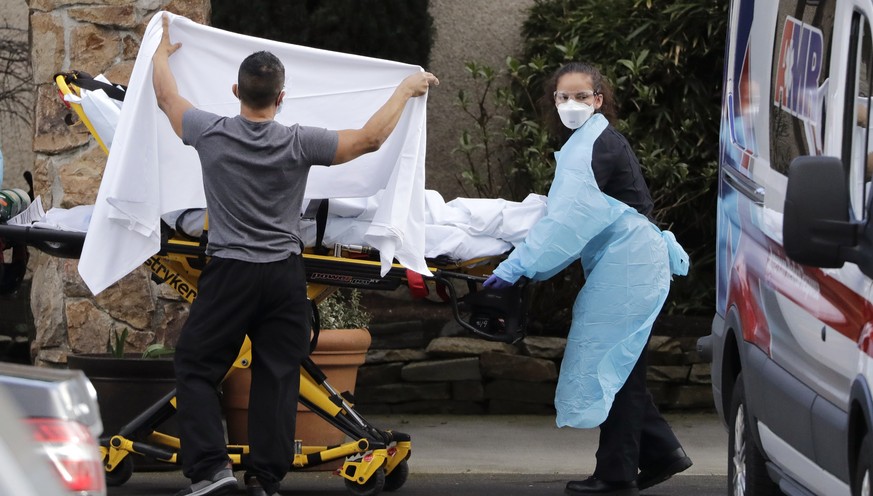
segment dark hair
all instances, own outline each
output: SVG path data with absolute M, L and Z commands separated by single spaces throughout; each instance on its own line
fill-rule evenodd
M 555 106 L 554 97 L 558 80 L 565 75 L 577 73 L 588 74 L 591 78 L 594 92 L 602 95 L 603 99 L 601 107 L 596 112 L 603 114 L 611 124 L 616 118 L 616 108 L 611 85 L 594 65 L 586 62 L 571 62 L 557 69 L 544 85 L 544 93 L 539 102 L 545 122 L 546 128 L 555 136 L 559 137 L 562 144 L 569 138 L 573 131 L 565 127 L 561 122 Z
M 275 102 L 284 87 L 285 79 L 285 70 L 281 61 L 272 53 L 265 51 L 260 51 L 250 55 L 240 64 L 238 76 L 238 95 L 242 103 L 253 109 L 265 109 Z

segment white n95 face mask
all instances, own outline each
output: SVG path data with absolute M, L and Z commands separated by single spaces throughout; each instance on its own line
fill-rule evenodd
M 557 110 L 562 123 L 569 129 L 574 130 L 580 127 L 593 115 L 594 111 L 593 106 L 572 100 L 557 105 Z

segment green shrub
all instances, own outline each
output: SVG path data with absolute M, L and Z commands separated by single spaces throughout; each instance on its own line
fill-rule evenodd
M 318 309 L 321 329 L 353 329 L 368 328 L 372 317 L 361 303 L 361 292 L 355 289 L 345 291 L 340 289 L 332 293 L 318 304 Z
M 212 25 L 221 29 L 278 41 L 348 53 L 399 61 L 427 67 L 434 35 L 433 19 L 428 12 L 428 0 L 316 0 L 298 1 L 276 0 L 251 0 L 244 2 L 232 2 L 212 0 Z

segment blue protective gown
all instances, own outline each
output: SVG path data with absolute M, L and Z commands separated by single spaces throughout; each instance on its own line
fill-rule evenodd
M 601 114 L 595 114 L 573 134 L 556 156 L 557 164 L 554 180 L 548 195 L 548 213 L 533 226 L 525 240 L 495 269 L 494 274 L 508 282 L 516 282 L 522 275 L 534 280 L 546 280 L 577 260 L 581 260 L 587 281 L 573 304 L 573 317 L 556 392 L 557 425 L 587 428 L 598 426 L 605 420 L 615 395 L 624 383 L 646 344 L 654 321 L 661 309 L 669 290 L 671 274 L 686 275 L 689 264 L 688 257 L 671 233 L 662 231 L 634 209 L 600 191 L 591 166 L 594 143 L 609 123 Z

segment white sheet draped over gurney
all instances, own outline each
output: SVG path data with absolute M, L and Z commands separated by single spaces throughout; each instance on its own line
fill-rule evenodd
M 459 261 L 504 254 L 524 239 L 530 229 L 547 211 L 547 197 L 531 193 L 522 203 L 499 199 L 481 199 L 459 198 L 445 202 L 440 194 L 433 190 L 426 190 L 425 231 L 425 257 L 430 258 L 444 257 Z M 381 193 L 368 198 L 330 199 L 330 210 L 322 243 L 328 247 L 335 244 L 360 245 L 378 205 Z M 33 222 L 32 227 L 87 233 L 94 205 L 81 205 L 70 209 L 52 208 Z M 161 217 L 171 228 L 179 228 L 185 235 L 196 238 L 202 235 L 205 210 L 169 212 Z M 314 220 L 304 219 L 301 224 L 301 232 L 305 246 L 312 247 L 316 242 L 316 224 Z
M 530 229 L 547 211 L 547 197 L 531 193 L 522 203 L 500 199 L 481 199 L 459 198 L 446 202 L 436 190 L 425 190 L 425 256 L 429 258 L 446 257 L 452 260 L 461 261 L 504 254 L 524 239 Z M 369 226 L 381 200 L 382 193 L 366 198 L 342 199 L 331 199 L 321 246 L 330 247 L 335 244 L 352 245 L 366 245 L 362 238 Z M 200 238 L 204 224 L 204 210 L 172 212 L 161 216 L 166 223 L 189 237 Z M 303 219 L 301 223 L 301 235 L 307 247 L 316 246 L 317 226 L 315 219 Z
M 499 199 L 481 199 L 459 198 L 446 202 L 436 190 L 425 190 L 425 257 L 432 258 L 443 256 L 460 261 L 506 253 L 517 243 L 523 240 L 531 226 L 546 214 L 546 196 L 531 194 L 521 203 Z M 331 200 L 323 241 L 324 246 L 336 244 L 360 244 L 362 235 L 378 207 L 381 194 L 365 199 L 345 199 Z M 301 233 L 307 246 L 314 246 L 316 237 L 316 223 L 312 221 L 303 221 Z
M 195 150 L 182 144 L 157 106 L 153 88 L 151 59 L 162 35 L 160 12 L 149 22 L 136 60 L 79 263 L 79 273 L 95 295 L 139 266 L 160 248 L 160 216 L 164 213 L 187 208 L 206 207 L 199 160 Z M 186 18 L 170 14 L 171 41 L 183 45 L 169 60 L 181 94 L 197 107 L 221 115 L 237 115 L 240 104 L 231 92 L 241 60 L 255 51 L 270 50 L 286 67 L 286 96 L 283 110 L 276 119 L 284 124 L 299 123 L 333 129 L 359 128 L 390 96 L 404 77 L 422 69 L 417 66 L 290 45 L 231 33 L 197 24 Z M 384 189 L 382 198 L 362 238 L 380 251 L 383 271 L 387 271 L 394 259 L 410 269 L 429 275 L 424 259 L 424 171 L 426 124 L 426 97 L 410 99 L 394 132 L 379 151 L 338 167 L 312 167 L 307 185 L 306 198 L 369 197 Z

